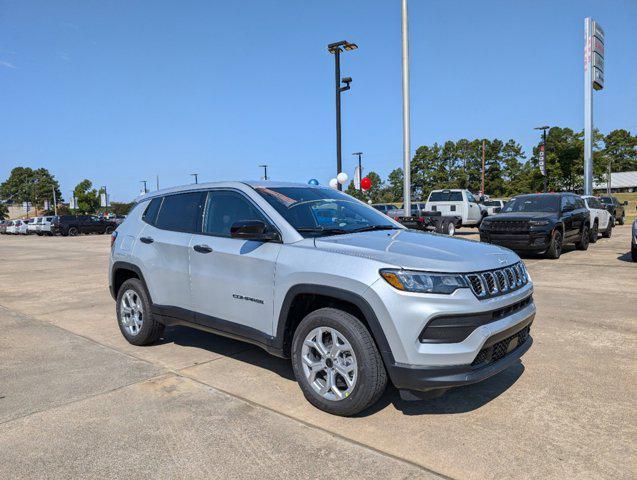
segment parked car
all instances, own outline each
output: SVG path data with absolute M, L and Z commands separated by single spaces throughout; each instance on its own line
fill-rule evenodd
M 499 213 L 505 204 L 505 200 L 499 199 L 490 199 L 488 200 L 484 200 L 481 204 L 487 212 L 487 215 L 493 215 Z
M 630 249 L 630 253 L 633 258 L 633 262 L 637 262 L 637 220 L 633 221 L 633 228 L 631 232 Z
M 119 226 L 114 222 L 93 216 L 83 215 L 76 216 L 72 215 L 53 216 L 51 231 L 55 234 L 59 234 L 63 236 L 75 236 L 84 233 L 91 233 L 110 234 Z
M 7 228 L 7 233 L 14 234 L 16 235 L 21 234 L 26 235 L 27 233 L 27 224 L 22 220 L 14 220 Z
M 599 198 L 604 207 L 608 210 L 615 220 L 619 225 L 624 225 L 625 221 L 625 207 L 629 203 L 626 201 L 621 203 L 616 197 L 612 196 L 604 195 L 606 196 L 600 196 Z
M 590 242 L 594 243 L 598 240 L 598 235 L 601 231 L 603 238 L 610 238 L 614 224 L 614 219 L 608 210 L 606 210 L 598 198 L 594 196 L 582 196 L 586 206 L 590 213 Z
M 535 315 L 532 284 L 521 259 L 513 252 L 496 246 L 410 230 L 366 204 L 331 188 L 268 181 L 254 183 L 230 182 L 191 185 L 151 193 L 141 197 L 119 229 L 113 233 L 108 278 L 121 334 L 133 345 L 146 345 L 158 341 L 166 325 L 186 325 L 253 343 L 275 355 L 291 359 L 294 374 L 306 399 L 318 408 L 337 415 L 355 415 L 380 399 L 389 378 L 406 398 L 418 397 L 418 392 L 479 382 L 515 364 L 531 345 L 530 327 Z M 337 216 L 316 215 L 332 209 Z
M 486 208 L 478 204 L 477 200 L 471 192 L 467 190 L 455 189 L 445 189 L 431 191 L 425 206 L 425 211 L 441 212 L 441 216 L 456 216 L 460 217 L 460 226 L 465 226 L 478 227 L 483 219 L 487 214 Z
M 35 217 L 27 221 L 27 234 L 33 234 L 37 233 L 37 231 L 38 225 L 41 219 L 41 217 Z
M 51 236 L 53 235 L 52 228 L 52 223 L 55 216 L 45 216 L 47 217 L 42 217 L 41 221 L 39 225 L 38 234 L 41 235 L 46 235 Z
M 397 208 L 394 204 L 386 203 L 380 203 L 376 204 L 372 204 L 372 207 L 381 212 L 389 215 L 391 211 L 396 210 Z
M 6 232 L 8 227 L 13 225 L 13 222 L 9 220 L 5 220 L 1 222 L 0 223 L 0 233 L 2 234 L 6 234 L 11 232 Z
M 549 258 L 556 259 L 561 256 L 563 244 L 574 243 L 579 250 L 588 250 L 590 239 L 590 213 L 581 197 L 571 193 L 548 194 L 538 194 L 520 195 L 508 201 L 500 213 L 484 219 L 480 228 L 481 241 L 504 246 L 516 251 L 528 251 L 542 253 Z

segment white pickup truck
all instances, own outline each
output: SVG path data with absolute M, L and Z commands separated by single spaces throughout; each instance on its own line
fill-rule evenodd
M 446 189 L 442 190 L 433 190 L 430 194 L 425 207 L 426 211 L 440 212 L 443 217 L 458 217 L 460 225 L 455 226 L 465 226 L 478 227 L 483 219 L 487 214 L 486 208 L 478 204 L 477 200 L 471 192 L 467 190 L 457 189 Z

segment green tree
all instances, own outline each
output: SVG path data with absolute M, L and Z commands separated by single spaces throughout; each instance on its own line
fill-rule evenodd
M 5 203 L 0 203 L 0 220 L 4 220 L 8 219 L 9 214 L 8 210 L 8 208 Z
M 622 129 L 612 131 L 604 137 L 604 147 L 602 153 L 601 170 L 607 171 L 609 164 L 612 172 L 619 172 L 637 170 L 637 135 L 633 136 L 629 131 Z
M 98 209 L 100 205 L 99 192 L 93 188 L 92 181 L 85 179 L 76 185 L 73 194 L 77 201 L 79 213 L 86 214 L 95 213 Z
M 58 200 L 62 200 L 59 184 L 53 175 L 46 168 L 39 168 L 34 170 L 28 167 L 15 167 L 11 172 L 9 178 L 0 185 L 0 198 L 18 203 L 29 201 L 37 208 L 41 209 L 46 199 L 52 203 L 54 189 Z
M 107 210 L 117 215 L 127 215 L 133 206 L 135 202 L 124 203 L 126 202 L 111 202 L 110 206 Z

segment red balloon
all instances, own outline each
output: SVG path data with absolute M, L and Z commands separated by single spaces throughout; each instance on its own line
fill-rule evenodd
M 371 180 L 367 177 L 363 177 L 365 178 L 361 179 L 361 186 L 362 190 L 368 190 L 371 188 L 372 184 Z

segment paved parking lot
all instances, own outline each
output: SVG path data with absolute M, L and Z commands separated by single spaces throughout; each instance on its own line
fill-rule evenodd
M 287 363 L 249 345 L 183 328 L 169 329 L 158 346 L 134 347 L 125 342 L 117 327 L 106 276 L 109 237 L 87 236 L 72 238 L 0 237 L 0 478 L 333 478 L 450 478 L 467 479 L 506 478 L 635 478 L 637 470 L 637 401 L 637 264 L 630 263 L 628 226 L 616 228 L 610 240 L 601 239 L 586 252 L 567 249 L 560 260 L 525 259 L 534 281 L 538 312 L 532 333 L 536 342 L 522 363 L 481 384 L 451 390 L 441 397 L 419 402 L 402 402 L 395 390 L 389 389 L 377 407 L 355 418 L 344 419 L 319 412 L 303 399 Z M 463 236 L 475 238 L 468 230 Z

